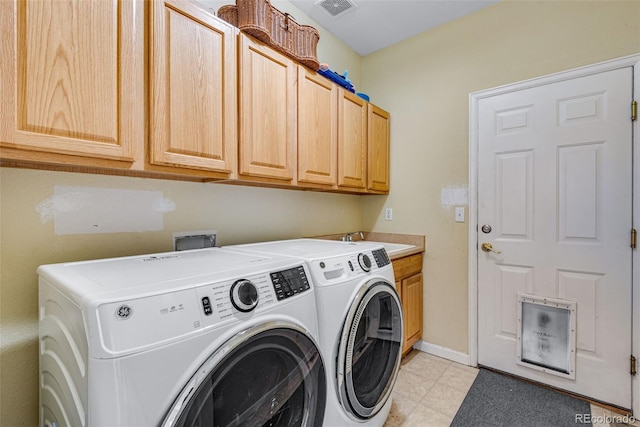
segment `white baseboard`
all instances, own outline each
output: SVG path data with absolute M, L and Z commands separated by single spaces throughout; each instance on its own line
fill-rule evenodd
M 470 355 L 463 353 L 447 348 L 420 340 L 415 344 L 414 344 L 413 348 L 427 353 L 436 356 L 450 360 L 454 362 L 470 366 Z

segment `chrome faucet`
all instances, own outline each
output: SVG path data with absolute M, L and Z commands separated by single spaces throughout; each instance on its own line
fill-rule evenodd
M 339 240 L 344 241 L 352 242 L 353 240 L 353 236 L 354 236 L 358 235 L 360 238 L 360 240 L 364 240 L 364 235 L 362 231 L 358 231 L 360 232 L 355 232 L 349 233 L 345 235 Z

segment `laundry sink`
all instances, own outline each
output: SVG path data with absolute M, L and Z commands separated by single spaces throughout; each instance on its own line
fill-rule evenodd
M 407 244 L 394 243 L 384 242 L 370 241 L 366 240 L 367 242 L 374 243 L 382 245 L 385 249 L 388 255 L 390 256 L 402 251 L 412 249 L 417 247 L 415 245 Z

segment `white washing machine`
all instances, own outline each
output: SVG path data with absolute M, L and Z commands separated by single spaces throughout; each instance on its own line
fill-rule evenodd
M 326 409 L 326 375 L 319 345 L 314 289 L 305 263 L 298 259 L 272 255 L 242 254 L 217 248 L 92 261 L 39 266 L 40 426 L 320 426 Z
M 299 257 L 307 262 L 315 288 L 317 302 L 321 349 L 324 357 L 328 378 L 327 406 L 324 421 L 324 426 L 333 427 L 354 425 L 371 427 L 383 425 L 390 411 L 392 391 L 400 365 L 403 336 L 403 321 L 401 304 L 396 291 L 393 268 L 384 248 L 378 244 L 363 242 L 346 242 L 312 239 L 291 240 L 232 246 L 226 248 L 259 253 L 268 253 Z

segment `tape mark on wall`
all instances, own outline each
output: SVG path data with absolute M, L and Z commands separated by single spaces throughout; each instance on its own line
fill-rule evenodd
M 39 204 L 36 209 L 40 215 L 42 223 L 54 221 L 56 235 L 157 231 L 163 230 L 163 213 L 174 211 L 176 207 L 174 202 L 164 197 L 162 191 L 150 191 L 87 187 L 66 186 L 56 185 L 52 196 Z

